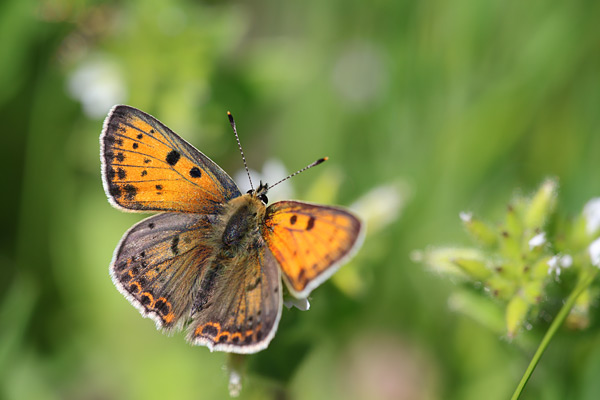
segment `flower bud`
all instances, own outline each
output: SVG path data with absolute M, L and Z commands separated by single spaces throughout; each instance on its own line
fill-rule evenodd
M 554 211 L 556 200 L 557 183 L 555 179 L 547 179 L 541 186 L 531 200 L 525 211 L 524 218 L 524 224 L 526 228 L 534 230 L 542 227 L 550 214 Z
M 489 226 L 485 223 L 479 219 L 473 217 L 472 213 L 462 212 L 460 214 L 460 218 L 463 223 L 463 225 L 474 240 L 480 244 L 487 247 L 493 247 L 497 242 L 497 233 Z
M 516 294 L 509 302 L 507 306 L 506 315 L 506 323 L 508 336 L 511 338 L 515 337 L 518 331 L 525 321 L 530 307 L 526 300 L 520 296 Z
M 424 263 L 437 272 L 455 276 L 462 278 L 466 276 L 472 277 L 460 266 L 456 262 L 456 260 L 478 260 L 482 263 L 485 258 L 484 255 L 478 249 L 462 248 L 452 248 L 449 247 L 445 248 L 430 249 L 423 251 L 414 251 L 411 255 L 411 259 L 416 262 L 422 262 Z
M 521 258 L 521 247 L 520 238 L 513 235 L 505 231 L 502 235 L 500 239 L 500 251 L 503 256 L 508 259 L 517 260 Z
M 509 205 L 507 208 L 504 230 L 505 234 L 507 234 L 515 237 L 519 237 L 523 234 L 522 222 L 518 211 L 514 205 Z
M 474 280 L 479 281 L 483 281 L 491 275 L 491 271 L 487 268 L 485 263 L 482 260 L 474 258 L 456 258 L 451 260 L 455 265 L 459 267 L 462 271 Z
M 516 290 L 515 282 L 504 278 L 497 275 L 492 275 L 486 282 L 486 288 L 490 291 L 491 295 L 498 298 L 503 300 L 507 300 L 511 298 L 514 294 Z

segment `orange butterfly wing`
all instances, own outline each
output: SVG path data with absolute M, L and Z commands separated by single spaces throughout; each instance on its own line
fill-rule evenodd
M 103 182 L 106 194 L 113 205 L 126 210 L 139 211 L 143 210 L 189 212 L 208 214 L 214 214 L 224 202 L 241 194 L 232 179 L 215 163 L 176 134 L 155 118 L 133 107 L 118 105 L 113 108 L 104 122 L 103 132 L 100 138 Z
M 352 213 L 340 208 L 317 205 L 293 201 L 280 201 L 268 207 L 262 232 L 271 251 L 279 263 L 282 271 L 283 276 L 291 293 L 300 298 L 307 297 L 311 291 L 335 272 L 344 260 L 351 255 L 353 249 L 358 247 L 361 238 L 362 224 Z

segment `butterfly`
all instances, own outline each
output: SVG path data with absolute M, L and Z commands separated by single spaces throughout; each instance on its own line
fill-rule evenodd
M 151 115 L 126 105 L 113 106 L 105 121 L 100 139 L 103 186 L 109 201 L 116 208 L 127 211 L 160 212 L 136 224 L 125 233 L 115 250 L 110 266 L 110 274 L 116 287 L 143 316 L 153 319 L 158 329 L 172 333 L 187 327 L 187 340 L 194 345 L 205 345 L 211 350 L 239 353 L 253 353 L 265 349 L 274 336 L 282 311 L 282 277 L 291 295 L 305 299 L 312 290 L 334 273 L 345 260 L 359 248 L 364 226 L 357 217 L 345 209 L 296 201 L 280 201 L 268 206 L 267 192 L 270 187 L 265 184 L 242 194 L 230 176 L 215 163 Z M 228 112 L 236 136 L 235 123 Z

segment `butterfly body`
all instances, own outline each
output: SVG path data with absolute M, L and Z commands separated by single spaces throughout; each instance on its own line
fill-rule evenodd
M 146 317 L 152 318 L 160 330 L 175 331 L 187 326 L 189 342 L 217 350 L 241 353 L 252 353 L 265 348 L 273 337 L 281 315 L 282 299 L 281 276 L 294 296 L 303 297 L 334 272 L 360 241 L 362 226 L 358 219 L 344 209 L 291 201 L 281 201 L 267 207 L 266 185 L 242 195 L 229 176 L 207 157 L 151 116 L 129 106 L 115 106 L 107 118 L 101 138 L 101 157 L 104 188 L 112 204 L 119 208 L 131 211 L 156 211 L 161 212 L 138 223 L 125 233 L 114 253 L 110 268 L 113 281 L 124 296 Z
M 245 250 L 248 246 L 252 246 L 255 240 L 260 234 L 258 227 L 263 223 L 265 215 L 266 207 L 256 195 L 250 194 L 246 194 L 230 201 L 227 205 L 227 209 L 222 220 L 224 226 L 220 243 L 224 249 L 230 249 L 236 253 L 240 250 Z

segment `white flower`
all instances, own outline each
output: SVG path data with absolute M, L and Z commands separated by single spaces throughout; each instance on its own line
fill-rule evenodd
M 566 268 L 570 267 L 572 265 L 573 261 L 573 260 L 572 256 L 567 254 L 567 255 L 562 256 L 559 261 L 561 267 Z
M 560 276 L 561 270 L 559 263 L 559 256 L 555 254 L 547 263 L 549 267 L 548 272 L 549 276 L 553 272 L 555 272 L 556 276 Z
M 530 250 L 532 250 L 537 247 L 539 247 L 546 243 L 546 236 L 545 232 L 541 232 L 532 238 L 528 242 Z
M 459 213 L 459 216 L 462 221 L 466 223 L 470 222 L 472 220 L 473 214 L 472 212 L 464 212 L 464 211 Z
M 600 267 L 600 238 L 598 238 L 591 243 L 588 249 L 589 252 L 592 265 L 597 266 L 595 267 Z
M 586 230 L 589 236 L 596 232 L 600 227 L 600 198 L 594 198 L 589 200 L 584 207 L 583 214 L 586 220 Z
M 126 96 L 125 85 L 117 64 L 103 57 L 95 57 L 83 63 L 69 76 L 68 83 L 68 90 L 70 95 L 82 103 L 84 113 L 91 118 L 98 118 L 104 116 L 113 105 L 121 103 L 125 100 Z
M 547 263 L 550 268 L 548 270 L 548 274 L 555 272 L 556 276 L 558 277 L 563 269 L 569 268 L 572 265 L 573 259 L 571 255 L 565 254 L 567 255 L 556 255 L 551 258 Z

